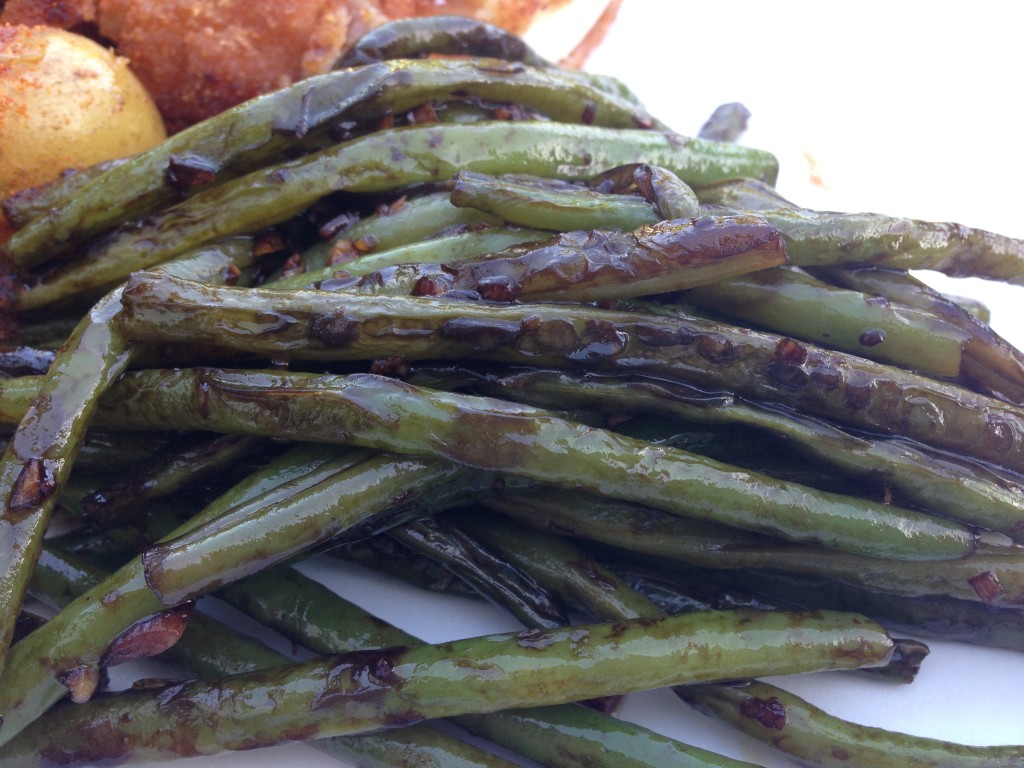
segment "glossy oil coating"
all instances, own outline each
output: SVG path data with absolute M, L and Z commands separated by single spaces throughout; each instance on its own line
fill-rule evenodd
M 154 692 L 138 691 L 108 702 L 101 698 L 63 711 L 80 747 L 74 752 L 78 760 L 144 757 L 159 749 L 185 756 L 248 748 L 285 739 L 308 739 L 361 732 L 443 716 L 570 701 L 679 683 L 713 680 L 721 676 L 775 674 L 822 669 L 854 668 L 885 663 L 892 652 L 891 640 L 877 625 L 851 614 L 818 613 L 806 614 L 733 611 L 674 617 L 657 621 L 620 622 L 472 638 L 438 645 L 357 652 L 310 663 L 291 664 L 260 673 L 176 685 Z M 67 741 L 34 753 L 44 735 L 31 726 L 14 742 L 0 750 L 6 765 L 41 765 L 62 760 Z M 29 756 L 13 762 L 29 746 Z
M 959 558 L 975 550 L 975 533 L 966 526 L 925 514 L 785 482 L 668 447 L 663 447 L 552 416 L 547 412 L 494 399 L 427 391 L 376 375 L 327 376 L 191 370 L 178 372 L 149 371 L 125 377 L 119 385 L 117 413 L 105 415 L 142 426 L 148 419 L 222 431 L 298 436 L 308 440 L 347 442 L 405 454 L 437 456 L 462 464 L 649 504 L 687 516 L 716 519 L 743 528 L 874 556 L 929 560 Z
M 570 306 L 481 306 L 474 303 L 388 297 L 329 296 L 323 293 L 203 288 L 199 285 L 138 273 L 123 295 L 125 330 L 140 339 L 212 342 L 226 347 L 302 359 L 361 359 L 400 354 L 407 359 L 476 359 L 654 376 L 785 404 L 870 431 L 907 436 L 925 444 L 1024 471 L 1024 412 L 1019 407 L 897 368 L 770 334 L 674 313 L 668 318 Z

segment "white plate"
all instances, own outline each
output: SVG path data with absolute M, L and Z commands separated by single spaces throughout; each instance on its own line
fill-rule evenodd
M 908 4 L 872 2 L 849 4 L 735 2 L 698 4 L 653 0 L 627 0 L 611 33 L 589 64 L 591 70 L 617 75 L 636 90 L 651 111 L 681 133 L 694 135 L 718 104 L 742 101 L 753 113 L 743 143 L 772 150 L 781 160 L 780 191 L 799 205 L 832 210 L 866 210 L 961 223 L 1024 238 L 1020 190 L 1024 172 L 1024 152 L 1020 147 L 1019 30 L 1011 4 Z M 834 673 L 786 679 L 781 684 L 831 712 L 856 722 L 972 744 L 1024 743 L 1024 654 L 935 642 L 921 675 L 912 686 L 886 685 Z M 352 571 L 343 578 L 330 577 L 333 587 L 409 631 L 435 641 L 514 627 L 498 611 L 431 596 L 422 598 Z M 792 766 L 786 759 L 689 710 L 664 692 L 632 696 L 622 714 L 687 742 L 767 766 Z M 995 327 L 1018 345 L 1024 345 L 1024 288 L 957 280 L 951 290 L 984 299 L 992 307 Z M 339 766 L 338 762 L 301 745 L 190 761 L 192 766 Z M 592 18 L 604 0 L 579 0 L 575 10 L 551 19 L 531 36 L 542 52 L 558 55 L 586 16 Z

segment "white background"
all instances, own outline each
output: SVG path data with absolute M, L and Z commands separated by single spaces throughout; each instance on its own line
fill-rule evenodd
M 681 133 L 694 135 L 719 103 L 742 101 L 753 114 L 743 143 L 772 150 L 781 160 L 780 192 L 798 204 L 822 209 L 878 212 L 962 223 L 1024 238 L 1024 218 L 1020 213 L 1024 155 L 1021 145 L 1019 13 L 1011 3 L 775 3 L 757 2 L 685 3 L 666 0 L 625 0 L 618 22 L 589 64 L 590 70 L 617 75 L 631 85 L 652 112 Z M 847 675 L 822 674 L 789 679 L 782 684 L 835 714 L 862 723 L 968 743 L 1024 743 L 1024 655 L 935 642 L 918 681 L 909 687 L 866 682 Z M 390 591 L 391 585 L 353 572 L 331 582 L 346 595 L 425 640 L 437 641 L 515 627 L 496 611 L 463 602 Z M 788 761 L 692 712 L 666 693 L 632 696 L 622 715 L 694 744 L 767 766 L 792 765 Z M 1024 288 L 957 280 L 953 291 L 984 298 L 992 306 L 995 328 L 1019 345 L 1024 344 L 1021 310 Z M 299 745 L 190 761 L 193 766 L 337 766 L 339 762 Z M 572 11 L 549 19 L 532 38 L 541 51 L 555 57 L 573 43 L 602 1 L 579 0 Z

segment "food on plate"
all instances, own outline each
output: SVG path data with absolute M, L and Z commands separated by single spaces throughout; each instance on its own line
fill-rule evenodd
M 0 26 L 0 199 L 18 190 L 52 180 L 65 168 L 77 168 L 143 151 L 166 138 L 163 122 L 150 96 L 128 67 L 127 61 L 87 38 L 63 30 L 36 26 Z
M 351 48 L 351 67 L 300 81 L 198 124 L 127 160 L 60 179 L 35 200 L 10 203 L 16 230 L 2 250 L 16 283 L 3 300 L 18 342 L 51 364 L 26 374 L 23 354 L 3 359 L 0 423 L 14 432 L 0 463 L 0 485 L 9 489 L 0 518 L 0 762 L 14 766 L 208 754 L 300 739 L 345 758 L 444 740 L 447 754 L 465 754 L 460 735 L 391 730 L 439 715 L 527 756 L 539 727 L 560 730 L 559 752 L 598 765 L 663 765 L 666 753 L 696 765 L 751 767 L 612 721 L 621 696 L 637 689 L 830 669 L 911 681 L 928 648 L 891 632 L 1024 650 L 1024 356 L 963 307 L 924 286 L 907 270 L 922 267 L 1016 284 L 1024 280 L 1024 241 L 957 225 L 802 209 L 774 191 L 778 163 L 770 151 L 680 136 L 647 112 L 624 83 L 548 63 L 507 32 L 463 19 L 441 17 L 380 27 Z M 416 585 L 494 601 L 527 630 L 431 646 L 349 605 L 290 566 L 324 550 Z M 807 741 L 791 748 L 802 762 L 830 765 L 854 748 L 882 756 L 896 742 L 904 765 L 930 765 L 949 756 L 973 765 L 1020 763 L 1024 747 L 970 748 L 873 729 L 853 731 L 831 717 L 801 730 Z M 193 609 L 214 594 L 323 658 L 289 662 Z M 180 677 L 155 687 L 101 696 L 110 667 L 155 656 L 180 664 Z M 805 706 L 763 686 L 740 713 L 776 733 Z M 17 632 L 27 594 L 61 609 L 24 637 Z M 685 696 L 709 711 L 732 692 L 716 687 Z M 518 724 L 495 709 L 558 705 Z M 59 505 L 78 527 L 44 539 Z M 610 733 L 623 752 L 599 758 Z M 367 743 L 352 737 L 385 728 Z
M 304 77 L 327 71 L 342 52 L 365 32 L 389 19 L 452 14 L 476 18 L 516 33 L 524 33 L 537 13 L 567 0 L 340 0 L 162 0 L 11 0 L 1 7 L 0 22 L 49 25 L 93 30 L 98 38 L 110 42 L 151 92 L 172 133 L 255 96 L 280 88 Z

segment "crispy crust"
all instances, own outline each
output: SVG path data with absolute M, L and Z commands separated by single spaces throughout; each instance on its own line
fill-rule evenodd
M 307 0 L 163 0 L 159 3 L 134 0 L 100 0 L 99 33 L 116 42 L 118 52 L 130 60 L 132 68 L 152 94 L 172 133 L 254 96 L 280 88 L 329 63 L 343 48 L 349 25 L 348 4 L 339 0 L 318 2 Z

